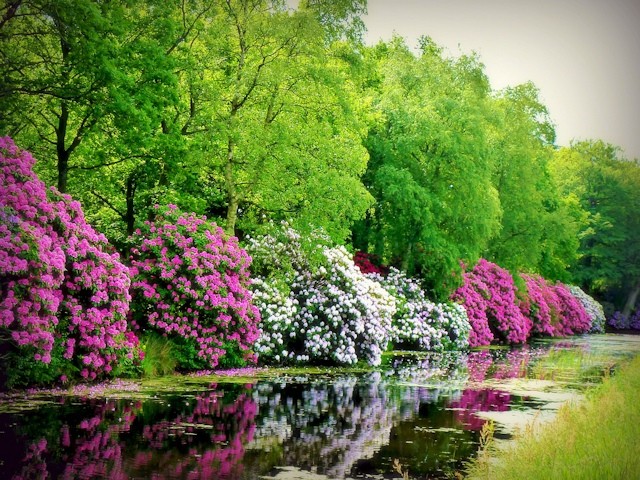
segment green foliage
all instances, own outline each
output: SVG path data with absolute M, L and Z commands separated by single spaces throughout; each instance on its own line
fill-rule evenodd
M 2 363 L 2 367 L 4 371 L 4 386 L 10 389 L 19 388 L 25 388 L 33 385 L 46 386 L 50 386 L 58 382 L 62 374 L 70 378 L 77 378 L 79 370 L 67 360 L 63 358 L 64 350 L 61 343 L 56 343 L 51 352 L 51 362 L 47 364 L 43 362 L 34 359 L 35 348 L 26 348 L 21 350 L 19 354 L 15 353 L 9 354 Z
M 637 234 L 640 229 L 640 217 L 637 213 L 640 206 L 640 166 L 639 162 L 625 159 L 617 148 L 599 141 L 588 141 L 577 143 L 558 151 L 554 159 L 553 172 L 563 196 L 579 203 L 584 212 L 578 236 L 580 243 L 577 261 L 572 269 L 576 281 L 590 292 L 622 306 L 640 280 L 640 239 Z
M 366 142 L 371 157 L 364 181 L 377 201 L 366 220 L 356 227 L 354 238 L 356 248 L 374 252 L 411 273 L 420 273 L 435 296 L 443 298 L 457 285 L 453 274 L 460 272 L 459 260 L 475 262 L 498 229 L 501 215 L 498 193 L 492 182 L 493 163 L 487 131 L 490 101 L 487 80 L 476 57 L 466 57 L 456 60 L 443 58 L 439 48 L 426 37 L 422 42 L 422 54 L 416 58 L 401 40 L 396 38 L 388 44 L 380 44 L 373 51 L 381 82 L 375 88 L 375 106 L 378 116 Z
M 139 342 L 144 353 L 144 357 L 141 364 L 142 373 L 146 377 L 153 377 L 173 374 L 178 363 L 174 355 L 174 346 L 172 342 L 169 338 L 153 333 L 147 333 Z
M 567 279 L 566 268 L 575 259 L 577 248 L 577 227 L 569 205 L 560 201 L 555 184 L 549 173 L 548 165 L 553 155 L 552 146 L 555 134 L 545 107 L 539 102 L 537 90 L 533 84 L 528 83 L 499 92 L 495 100 L 495 121 L 492 131 L 496 160 L 494 180 L 503 214 L 500 231 L 490 243 L 487 254 L 488 258 L 513 272 L 522 271 L 537 271 L 552 279 Z

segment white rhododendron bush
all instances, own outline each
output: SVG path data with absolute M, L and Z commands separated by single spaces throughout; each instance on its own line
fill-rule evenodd
M 592 297 L 583 291 L 580 287 L 573 285 L 567 285 L 571 293 L 582 305 L 585 309 L 592 323 L 589 333 L 604 333 L 606 320 L 604 311 L 602 305 Z
M 390 293 L 396 298 L 397 306 L 396 312 L 393 318 L 391 330 L 391 340 L 396 348 L 401 348 L 414 350 L 441 351 L 464 349 L 468 347 L 469 335 L 471 328 L 466 311 L 463 306 L 453 303 L 434 303 L 428 300 L 424 291 L 416 280 L 408 277 L 401 271 L 391 267 L 388 274 L 384 276 L 377 273 L 371 273 L 366 275 L 377 281 Z
M 392 318 L 396 310 L 395 298 L 376 281 L 365 276 L 355 265 L 350 254 L 342 247 L 331 247 L 328 239 L 316 232 L 303 237 L 286 224 L 271 228 L 269 233 L 261 237 L 247 239 L 247 250 L 253 258 L 254 279 L 253 283 L 254 301 L 262 315 L 261 334 L 254 348 L 262 363 L 296 364 L 300 363 L 352 365 L 360 361 L 373 365 L 380 365 L 382 353 L 388 344 Z

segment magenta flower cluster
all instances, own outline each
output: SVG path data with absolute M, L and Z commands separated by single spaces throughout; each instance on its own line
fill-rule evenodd
M 520 309 L 524 315 L 532 320 L 532 333 L 547 336 L 565 336 L 587 332 L 591 329 L 593 320 L 579 299 L 572 293 L 568 287 L 560 283 L 551 284 L 539 275 L 532 275 L 522 274 L 522 278 L 526 281 L 527 295 L 520 303 Z
M 460 303 L 466 308 L 472 330 L 469 337 L 469 346 L 489 345 L 494 339 L 506 343 L 525 343 L 531 330 L 531 321 L 523 315 L 518 306 L 516 295 L 516 287 L 510 273 L 497 265 L 481 258 L 473 269 L 463 274 L 464 284 L 452 294 L 451 299 Z
M 142 328 L 149 328 L 192 345 L 194 353 L 193 364 L 208 368 L 214 368 L 231 347 L 240 352 L 247 361 L 256 361 L 251 349 L 259 334 L 260 313 L 252 304 L 249 289 L 249 268 L 252 258 L 239 246 L 236 237 L 227 237 L 221 228 L 199 216 L 180 212 L 176 206 L 156 207 L 156 216 L 154 222 L 148 222 L 132 236 L 133 245 L 130 255 L 133 297 L 131 311 L 132 321 Z
M 31 353 L 36 361 L 50 364 L 55 345 L 62 354 L 58 361 L 68 366 L 63 369 L 69 373 L 78 372 L 82 378 L 91 379 L 108 374 L 124 359 L 134 360 L 137 338 L 129 331 L 126 319 L 130 298 L 128 269 L 121 263 L 117 254 L 109 252 L 107 240 L 86 222 L 80 204 L 67 195 L 60 194 L 55 188 L 47 189 L 33 171 L 35 160 L 28 152 L 20 150 L 9 137 L 0 139 L 0 328 L 7 330 L 17 350 Z

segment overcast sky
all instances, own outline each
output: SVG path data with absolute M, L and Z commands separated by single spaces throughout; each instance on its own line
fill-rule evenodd
M 542 100 L 556 125 L 557 145 L 568 145 L 572 139 L 600 139 L 621 147 L 628 158 L 640 158 L 640 0 L 368 0 L 368 14 L 364 19 L 368 30 L 365 39 L 368 44 L 390 39 L 394 32 L 406 38 L 409 46 L 416 47 L 420 35 L 428 35 L 451 56 L 476 51 L 479 55 L 494 90 L 516 85 L 530 80 L 539 88 Z

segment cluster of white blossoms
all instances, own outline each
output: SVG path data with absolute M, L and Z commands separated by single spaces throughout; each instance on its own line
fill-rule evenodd
M 584 292 L 580 287 L 572 285 L 567 285 L 571 293 L 582 305 L 585 309 L 592 322 L 590 333 L 604 333 L 606 319 L 602 305 L 593 298 Z
M 391 327 L 391 340 L 396 347 L 429 351 L 438 351 L 455 350 L 467 348 L 470 329 L 471 329 L 466 311 L 463 306 L 453 303 L 434 303 L 428 300 L 425 293 L 416 280 L 410 278 L 398 270 L 392 267 L 386 277 L 374 273 L 366 275 L 379 283 L 396 298 L 397 308 Z
M 395 312 L 395 298 L 376 282 L 362 274 L 344 247 L 330 248 L 318 238 L 318 244 L 302 246 L 300 236 L 286 224 L 281 233 L 249 240 L 247 248 L 259 268 L 254 273 L 253 289 L 254 301 L 262 315 L 261 334 L 255 348 L 262 362 L 281 364 L 310 363 L 350 365 L 363 361 L 371 365 L 380 365 L 382 352 L 387 348 L 392 318 Z

